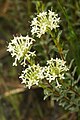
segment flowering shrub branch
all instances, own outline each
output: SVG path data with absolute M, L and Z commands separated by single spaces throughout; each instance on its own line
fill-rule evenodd
M 46 65 L 42 66 L 38 63 L 37 65 L 36 62 L 34 59 L 35 55 L 36 57 L 36 51 L 32 51 L 32 49 L 31 49 L 36 40 L 31 37 L 28 36 L 24 37 L 21 35 L 18 37 L 14 37 L 14 39 L 9 43 L 7 51 L 8 51 L 11 53 L 12 57 L 15 57 L 15 62 L 14 60 L 13 66 L 17 66 L 17 62 L 19 62 L 22 66 L 23 64 L 24 69 L 22 72 L 21 76 L 18 78 L 21 78 L 24 85 L 30 89 L 31 87 L 35 85 L 43 88 L 45 96 L 44 99 L 50 96 L 54 99 L 58 101 L 60 105 L 61 105 L 66 109 L 68 109 L 72 111 L 78 111 L 80 107 L 80 104 L 76 104 L 80 102 L 80 96 L 78 92 L 79 90 L 77 86 L 73 87 L 71 83 L 69 68 L 66 64 L 66 60 L 64 58 L 63 51 L 60 45 L 59 40 L 59 36 L 60 32 L 57 36 L 57 38 L 55 34 L 58 27 L 59 29 L 60 17 L 54 12 L 51 11 L 53 10 L 48 10 L 48 12 L 44 12 L 40 13 L 34 18 L 33 19 L 31 23 L 31 30 L 32 36 L 36 35 L 40 39 L 42 35 L 46 33 L 50 34 L 51 37 L 54 43 L 57 48 L 60 55 L 60 58 L 56 57 L 55 59 L 51 58 L 50 60 L 47 60 Z M 27 64 L 27 60 L 29 64 L 28 66 Z M 77 100 L 77 103 L 74 101 Z M 35 62 L 35 63 L 33 62 L 34 60 Z M 77 94 L 77 98 L 76 96 Z

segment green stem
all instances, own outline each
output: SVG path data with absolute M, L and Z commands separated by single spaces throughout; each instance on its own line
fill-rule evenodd
M 80 96 L 80 94 L 75 90 L 74 89 L 71 85 L 71 87 L 69 86 L 68 85 L 67 90 L 71 91 L 77 95 L 79 98 Z M 61 81 L 59 81 L 61 85 L 65 86 L 64 85 Z
M 72 86 L 68 88 L 70 89 L 69 90 L 73 91 L 76 95 L 80 97 L 80 95 L 77 91 L 76 92 Z
M 34 63 L 34 62 L 27 58 L 27 62 L 32 66 Z
M 57 48 L 61 58 L 64 60 L 64 57 L 62 52 L 62 48 L 57 40 L 56 38 L 55 40 L 55 38 L 51 31 L 49 29 L 49 32 Z
M 46 81 L 50 87 L 52 91 L 57 97 L 61 96 L 60 93 L 55 89 L 54 91 L 52 86 L 49 82 L 49 81 L 46 80 Z M 62 97 L 69 102 L 70 102 L 70 99 L 66 96 Z

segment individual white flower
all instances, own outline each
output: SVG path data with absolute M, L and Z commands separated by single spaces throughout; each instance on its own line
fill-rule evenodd
M 9 51 L 11 53 L 12 57 L 15 57 L 15 62 L 14 60 L 13 66 L 17 66 L 17 62 L 18 60 L 21 64 L 21 65 L 25 66 L 26 64 L 26 60 L 28 59 L 29 61 L 31 57 L 35 56 L 35 51 L 33 52 L 30 51 L 32 45 L 35 40 L 27 35 L 28 36 L 24 37 L 21 35 L 20 37 L 16 36 L 18 37 L 14 37 L 13 41 L 12 39 L 8 46 L 7 51 Z
M 32 35 L 36 34 L 38 38 L 39 37 L 40 39 L 41 35 L 42 35 L 46 33 L 49 29 L 51 30 L 55 29 L 59 27 L 60 17 L 59 18 L 57 13 L 56 15 L 56 13 L 49 10 L 47 11 L 49 12 L 45 12 L 39 13 L 39 16 L 38 14 L 36 18 L 33 18 L 31 25 L 32 29 L 31 30 Z
M 66 61 L 56 58 L 57 59 L 50 58 L 52 59 L 47 61 L 47 66 L 45 68 L 44 75 L 46 80 L 47 80 L 51 83 L 53 81 L 55 81 L 57 86 L 58 87 L 62 86 L 59 84 L 59 80 L 61 80 L 65 79 L 65 72 L 69 70 L 67 66 L 66 65 Z
M 30 89 L 33 85 L 39 85 L 39 81 L 40 83 L 43 78 L 44 80 L 43 70 L 44 72 L 43 67 L 40 67 L 39 64 L 35 65 L 34 63 L 31 67 L 29 64 L 28 69 L 27 67 L 24 71 L 23 70 L 21 75 L 22 76 L 18 77 L 22 79 L 22 84 L 23 82 L 26 86 L 27 87 Z

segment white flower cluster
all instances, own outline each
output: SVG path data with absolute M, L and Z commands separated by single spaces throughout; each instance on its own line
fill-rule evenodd
M 31 31 L 33 36 L 34 34 L 38 35 L 36 36 L 40 38 L 42 34 L 44 34 L 50 29 L 51 30 L 55 29 L 59 27 L 60 17 L 59 18 L 57 13 L 56 15 L 56 13 L 49 10 L 48 9 L 48 13 L 46 12 L 39 13 L 39 16 L 38 14 L 36 18 L 33 18 L 31 25 L 32 29 Z
M 50 58 L 52 59 L 47 61 L 47 66 L 42 67 L 41 68 L 39 64 L 35 65 L 34 63 L 33 66 L 28 66 L 28 68 L 27 68 L 23 71 L 21 76 L 19 77 L 22 79 L 22 83 L 24 83 L 30 90 L 31 86 L 35 85 L 39 86 L 39 82 L 43 82 L 41 81 L 44 80 L 44 79 L 49 81 L 50 84 L 51 82 L 55 81 L 57 87 L 60 87 L 61 86 L 58 81 L 58 80 L 65 79 L 65 75 L 64 77 L 66 71 L 68 71 L 68 67 L 64 64 L 66 64 L 66 62 L 62 60 L 57 58 L 56 59 Z
M 65 79 L 65 72 L 69 70 L 67 66 L 66 65 L 66 61 L 56 58 L 57 59 L 50 58 L 52 59 L 47 61 L 47 66 L 45 68 L 45 73 L 44 74 L 46 79 L 50 82 L 54 81 L 55 80 L 58 88 L 59 86 L 60 88 L 60 85 L 58 81 L 59 80 L 63 79 L 61 80 Z
M 35 56 L 35 51 L 33 52 L 30 51 L 32 45 L 35 40 L 27 35 L 28 36 L 24 37 L 22 35 L 19 37 L 14 37 L 13 41 L 12 39 L 8 46 L 7 51 L 9 51 L 11 53 L 12 57 L 15 57 L 15 62 L 14 60 L 13 66 L 17 66 L 17 61 L 21 62 L 21 65 L 25 66 L 26 65 L 26 61 L 27 59 L 30 60 L 31 55 L 32 57 Z
M 23 82 L 26 86 L 26 88 L 27 86 L 30 90 L 31 86 L 35 85 L 39 85 L 40 80 L 43 79 L 44 79 L 43 70 L 43 68 L 38 65 L 40 64 L 35 65 L 34 63 L 31 67 L 29 64 L 28 68 L 26 68 L 23 72 L 22 70 L 22 75 L 20 77 L 22 80 L 22 84 Z
M 24 71 L 22 71 L 22 73 L 20 77 L 22 79 L 22 83 L 24 83 L 29 89 L 34 85 L 38 85 L 38 87 L 40 83 L 45 82 L 42 80 L 46 79 L 45 80 L 49 81 L 49 83 L 52 83 L 54 80 L 58 88 L 59 86 L 60 88 L 60 83 L 58 82 L 62 79 L 65 79 L 65 72 L 68 71 L 68 67 L 66 66 L 66 62 L 62 60 L 57 58 L 56 59 L 50 58 L 52 59 L 47 61 L 47 65 L 43 67 L 42 67 L 38 64 L 36 65 L 32 63 L 31 62 L 31 59 L 34 55 L 35 57 L 35 51 L 32 52 L 31 49 L 32 45 L 35 40 L 27 35 L 28 36 L 24 37 L 22 35 L 18 37 L 14 37 L 14 39 L 9 43 L 7 51 L 9 51 L 11 53 L 12 57 L 15 57 L 15 62 L 14 60 L 13 66 L 17 66 L 17 62 L 20 62 L 23 66 L 24 68 L 26 64 L 26 60 L 30 63 L 31 63 Z M 50 31 L 59 27 L 60 17 L 58 17 L 58 14 L 54 14 L 56 13 L 49 10 L 47 11 L 49 12 L 43 12 L 38 14 L 36 18 L 33 18 L 33 20 L 31 24 L 32 30 L 31 29 L 32 35 L 36 34 L 38 38 L 39 37 L 40 38 L 42 34 L 44 34 L 50 30 Z

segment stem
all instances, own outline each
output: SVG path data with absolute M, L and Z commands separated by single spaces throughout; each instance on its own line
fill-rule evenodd
M 31 60 L 27 59 L 27 61 L 32 67 L 33 63 Z
M 78 96 L 80 97 L 80 94 L 75 90 L 74 89 L 72 86 L 71 87 L 67 87 L 67 89 L 73 92 Z M 61 85 L 65 86 L 64 85 L 61 81 L 59 81 Z
M 51 31 L 49 31 L 50 34 L 53 39 L 54 42 L 59 52 L 61 58 L 64 60 L 64 56 L 63 55 L 61 46 L 60 46 L 58 41 L 56 40 L 58 39 L 55 39 Z
M 76 95 L 80 97 L 80 95 L 77 91 L 76 92 L 72 86 L 68 88 L 76 94 Z
M 52 86 L 46 79 L 46 81 L 50 87 L 53 93 L 54 93 L 58 96 L 57 97 L 61 96 L 60 93 L 55 89 L 54 91 Z M 66 96 L 62 97 L 70 103 L 70 99 Z

